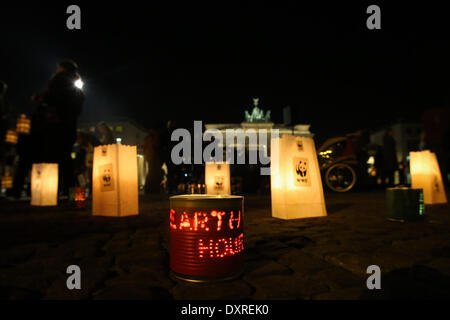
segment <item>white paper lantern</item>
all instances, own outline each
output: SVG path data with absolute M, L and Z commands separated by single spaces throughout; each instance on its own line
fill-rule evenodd
M 214 195 L 231 195 L 230 170 L 230 164 L 228 163 L 207 162 L 205 165 L 205 175 L 206 193 Z
M 137 153 L 136 146 L 129 146 L 116 144 L 99 146 L 94 149 L 93 178 L 92 211 L 93 215 L 110 216 L 118 217 L 138 214 L 138 182 L 137 159 Z
M 39 164 L 33 164 L 32 168 L 31 179 L 31 206 L 57 206 L 58 188 L 58 164 L 50 163 L 41 163 Z
M 411 184 L 412 188 L 419 189 L 423 189 L 424 199 L 424 204 L 432 204 L 447 203 L 447 199 L 444 187 L 441 173 L 437 159 L 436 154 L 429 151 L 429 150 L 418 152 L 410 152 L 410 164 Z
M 309 137 L 302 137 L 284 134 L 280 139 L 279 137 L 271 139 L 271 184 L 272 206 L 272 216 L 277 218 L 286 219 L 292 219 L 327 216 L 322 184 L 318 161 L 315 147 L 313 139 Z

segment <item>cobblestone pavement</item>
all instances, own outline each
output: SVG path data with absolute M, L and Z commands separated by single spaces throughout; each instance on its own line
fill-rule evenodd
M 328 217 L 285 221 L 271 218 L 270 197 L 254 196 L 246 197 L 245 225 L 245 271 L 241 277 L 233 281 L 209 284 L 192 284 L 173 279 L 169 276 L 168 231 L 168 198 L 140 198 L 140 216 L 118 218 L 92 217 L 89 209 L 78 210 L 62 205 L 57 208 L 31 208 L 28 203 L 0 201 L 0 298 L 5 299 L 346 299 L 419 298 L 450 297 L 450 204 L 427 207 L 426 221 L 405 223 L 385 220 L 384 191 L 326 195 Z M 380 266 L 382 273 L 382 290 L 366 290 L 367 267 L 374 264 Z M 68 290 L 66 268 L 73 264 L 79 265 L 82 271 L 82 290 Z

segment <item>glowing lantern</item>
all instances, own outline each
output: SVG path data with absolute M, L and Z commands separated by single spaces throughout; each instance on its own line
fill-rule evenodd
M 419 189 L 423 189 L 424 199 L 424 204 L 430 204 L 447 203 L 447 200 L 439 165 L 435 154 L 427 150 L 426 151 L 416 152 L 410 152 L 410 162 L 411 184 L 412 188 Z
M 231 194 L 230 173 L 230 167 L 229 163 L 220 163 L 207 162 L 205 165 L 205 175 L 206 193 L 216 195 L 227 195 Z
M 8 173 L 7 173 L 2 177 L 1 184 L 1 188 L 4 189 L 9 189 L 13 188 L 13 180 L 12 176 Z
M 314 142 L 312 138 L 289 135 L 284 134 L 280 139 L 279 137 L 271 139 L 271 185 L 272 207 L 272 216 L 277 218 L 286 219 L 290 219 L 314 217 L 327 216 L 321 178 Z
M 75 199 L 76 207 L 79 208 L 83 208 L 85 207 L 86 195 L 86 189 L 82 187 L 79 187 L 75 188 Z
M 31 125 L 31 121 L 25 114 L 21 114 L 18 119 L 17 122 L 16 129 L 17 133 L 22 134 L 28 134 L 30 133 Z
M 243 235 L 243 197 L 239 196 L 204 195 L 182 195 L 170 197 L 170 266 L 175 276 L 182 279 L 195 282 L 232 278 L 239 275 L 243 269 L 244 258 L 243 253 L 244 248 Z
M 17 144 L 18 140 L 18 136 L 16 131 L 14 130 L 7 130 L 6 135 L 5 141 L 6 143 Z
M 41 163 L 39 164 L 33 164 L 32 168 L 31 179 L 31 206 L 57 206 L 58 188 L 58 164 L 50 163 Z
M 137 151 L 136 146 L 130 146 L 115 144 L 110 145 L 105 145 L 94 148 L 93 172 L 92 215 L 111 216 L 119 217 L 138 214 L 138 182 L 137 159 Z
M 399 187 L 395 188 L 388 188 L 386 191 L 386 196 L 387 218 L 391 220 L 410 221 L 414 221 L 422 219 L 424 217 L 425 209 L 422 189 L 414 189 L 403 187 Z

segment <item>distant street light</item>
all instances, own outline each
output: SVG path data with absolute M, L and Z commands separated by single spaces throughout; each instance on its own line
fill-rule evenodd
M 74 82 L 76 83 L 74 83 L 77 88 L 81 90 L 83 89 L 84 83 L 81 79 L 79 79 Z

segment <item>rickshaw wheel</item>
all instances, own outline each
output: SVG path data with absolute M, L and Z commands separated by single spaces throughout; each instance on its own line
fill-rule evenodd
M 350 190 L 354 187 L 356 183 L 357 177 L 355 170 L 349 165 L 345 163 L 336 163 L 329 167 L 326 172 L 325 176 L 325 180 L 327 185 L 332 191 L 339 192 L 346 192 Z

